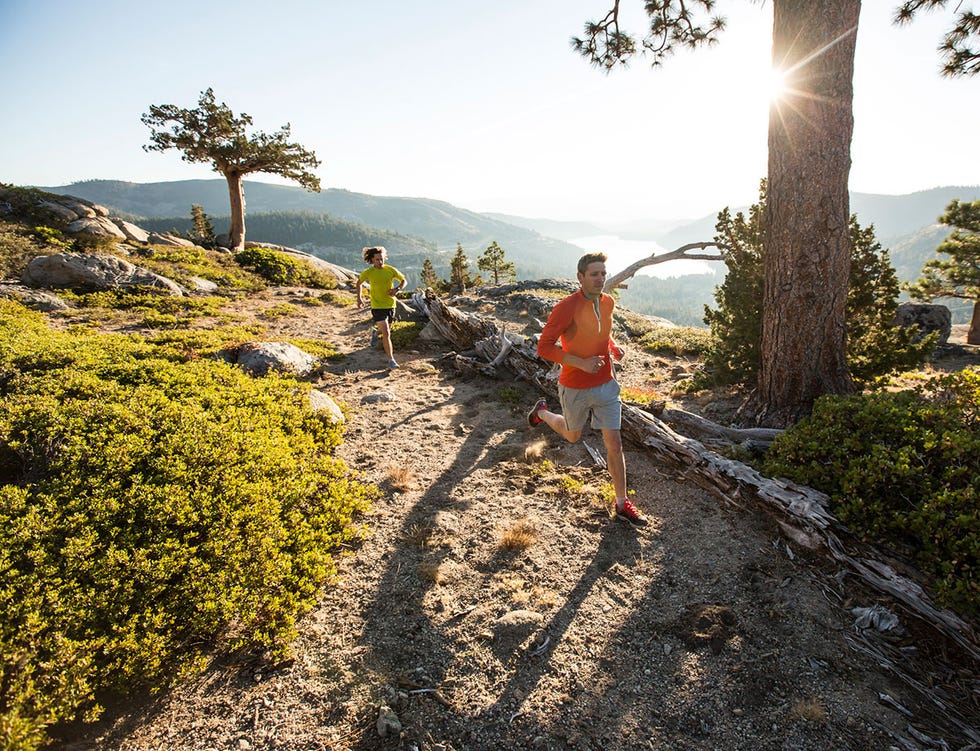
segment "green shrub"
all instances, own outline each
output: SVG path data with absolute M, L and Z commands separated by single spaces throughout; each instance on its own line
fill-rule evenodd
M 320 299 L 339 307 L 352 307 L 355 303 L 356 299 L 354 295 L 347 291 L 331 290 L 321 294 Z
M 400 349 L 414 345 L 424 327 L 424 323 L 407 321 L 395 321 L 391 326 L 391 339 L 393 347 Z
M 8 279 L 20 277 L 30 260 L 43 252 L 37 245 L 35 236 L 26 229 L 16 224 L 0 220 L 0 278 Z
M 218 294 L 253 292 L 264 288 L 265 284 L 261 277 L 243 268 L 231 254 L 195 248 L 162 246 L 150 246 L 140 250 L 141 257 L 135 263 L 163 276 L 170 278 L 187 287 L 193 287 L 192 277 L 199 277 L 213 282 L 219 286 Z
M 336 288 L 336 279 L 331 275 L 321 272 L 305 261 L 285 253 L 266 248 L 249 248 L 236 253 L 235 258 L 239 264 L 253 271 L 272 284 L 283 286 L 302 286 L 326 289 Z
M 265 309 L 258 313 L 258 317 L 269 320 L 273 320 L 290 317 L 299 313 L 297 306 L 287 302 L 283 302 Z
M 915 561 L 919 568 L 934 578 L 937 601 L 974 616 L 980 613 L 980 516 L 977 511 L 980 500 L 980 371 L 968 371 L 936 377 L 910 390 L 848 397 L 825 396 L 817 401 L 812 414 L 775 440 L 765 463 L 767 475 L 785 476 L 823 491 L 831 497 L 835 514 L 863 539 L 883 544 Z
M 711 341 L 710 330 L 691 327 L 676 327 L 654 326 L 640 337 L 637 343 L 645 350 L 652 353 L 660 353 L 680 356 L 684 355 L 699 356 L 704 354 L 709 348 Z
M 123 311 L 140 316 L 142 325 L 152 328 L 165 328 L 188 323 L 198 318 L 219 316 L 226 299 L 214 296 L 197 297 L 173 296 L 144 288 L 140 289 L 117 289 L 81 294 L 66 290 L 60 293 L 62 299 L 89 313 L 88 319 L 113 319 L 112 311 Z
M 40 317 L 11 302 L 0 301 L 0 552 L 0 743 L 5 748 L 32 749 L 42 744 L 45 728 L 53 722 L 99 715 L 95 692 L 138 685 L 160 687 L 198 668 L 204 656 L 215 648 L 259 647 L 280 656 L 295 633 L 295 619 L 312 606 L 321 586 L 335 573 L 332 551 L 361 532 L 352 519 L 368 506 L 375 492 L 350 480 L 345 465 L 332 455 L 342 433 L 309 409 L 308 388 L 288 377 L 253 378 L 219 360 L 183 358 L 176 347 L 159 347 L 135 337 L 51 332 Z

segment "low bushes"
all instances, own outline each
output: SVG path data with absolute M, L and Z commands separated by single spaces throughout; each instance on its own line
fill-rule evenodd
M 271 249 L 270 248 L 248 248 L 237 253 L 234 257 L 241 266 L 254 272 L 270 283 L 276 285 L 301 286 L 326 289 L 334 289 L 337 285 L 336 278 L 331 275 L 320 272 L 308 263 L 285 253 Z
M 958 373 L 936 377 L 909 390 L 848 397 L 821 397 L 808 417 L 775 441 L 766 459 L 765 472 L 771 476 L 784 476 L 824 491 L 831 497 L 835 514 L 859 536 L 893 548 L 935 579 L 937 600 L 973 617 L 980 613 L 980 372 L 966 369 Z
M 221 361 L 183 358 L 179 347 L 157 347 L 136 337 L 51 332 L 39 316 L 0 300 L 0 565 L 0 743 L 7 749 L 34 749 L 42 743 L 47 725 L 81 715 L 98 716 L 97 693 L 139 684 L 158 687 L 194 670 L 214 648 L 248 646 L 281 655 L 295 632 L 295 619 L 311 607 L 320 588 L 334 573 L 332 550 L 361 531 L 351 520 L 370 504 L 374 491 L 349 480 L 346 466 L 332 455 L 343 436 L 309 409 L 307 387 L 277 375 L 255 380 Z

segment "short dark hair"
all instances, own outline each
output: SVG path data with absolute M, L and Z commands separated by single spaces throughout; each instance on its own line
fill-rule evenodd
M 584 274 L 588 266 L 593 263 L 600 262 L 605 263 L 607 260 L 607 256 L 601 252 L 586 253 L 578 260 L 577 269 L 578 273 Z
M 373 258 L 376 254 L 386 252 L 384 246 L 371 246 L 363 248 L 362 253 L 364 261 L 370 263 Z

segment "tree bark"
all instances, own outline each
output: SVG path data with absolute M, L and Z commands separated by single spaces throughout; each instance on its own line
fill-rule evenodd
M 236 253 L 244 249 L 245 235 L 245 204 L 242 174 L 235 171 L 224 172 L 228 186 L 230 202 L 231 225 L 228 233 L 229 243 L 228 247 Z
M 777 427 L 789 425 L 808 414 L 816 397 L 829 393 L 849 393 L 853 388 L 846 362 L 845 314 L 850 269 L 848 180 L 853 119 L 852 108 L 854 55 L 860 0 L 828 0 L 819 4 L 806 0 L 778 0 L 774 3 L 773 66 L 786 73 L 786 93 L 770 107 L 766 232 L 764 247 L 764 289 L 759 388 L 761 403 L 760 424 Z
M 971 323 L 966 340 L 968 344 L 980 344 L 980 300 L 976 300 L 974 304 Z

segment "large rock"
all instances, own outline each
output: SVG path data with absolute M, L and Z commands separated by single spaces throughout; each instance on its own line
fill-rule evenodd
M 951 333 L 951 315 L 948 307 L 944 305 L 920 303 L 902 303 L 897 306 L 895 320 L 896 324 L 905 327 L 916 326 L 921 332 L 922 337 L 934 332 L 939 332 L 937 346 L 946 344 Z
M 29 262 L 22 276 L 22 280 L 27 286 L 35 288 L 64 288 L 82 290 L 99 290 L 143 286 L 158 289 L 172 296 L 183 296 L 183 290 L 173 281 L 114 256 L 95 254 L 65 253 L 36 257 Z
M 292 344 L 284 342 L 249 342 L 241 345 L 237 350 L 234 360 L 240 367 L 255 375 L 265 375 L 271 371 L 275 371 L 302 376 L 308 375 L 318 363 L 318 359 Z
M 0 297 L 17 301 L 26 307 L 43 312 L 54 312 L 67 310 L 71 307 L 57 296 L 40 290 L 31 289 L 21 285 L 3 281 L 0 285 Z
M 148 243 L 155 245 L 159 245 L 171 247 L 186 247 L 191 248 L 198 247 L 191 241 L 168 234 L 152 232 L 148 234 Z
M 113 220 L 115 224 L 123 233 L 128 240 L 144 244 L 148 243 L 149 239 L 149 233 L 145 230 L 127 221 L 118 218 Z
M 127 239 L 126 234 L 113 222 L 107 218 L 103 217 L 84 217 L 71 222 L 67 226 L 67 230 L 72 233 L 85 234 L 96 236 L 109 236 L 124 240 Z

